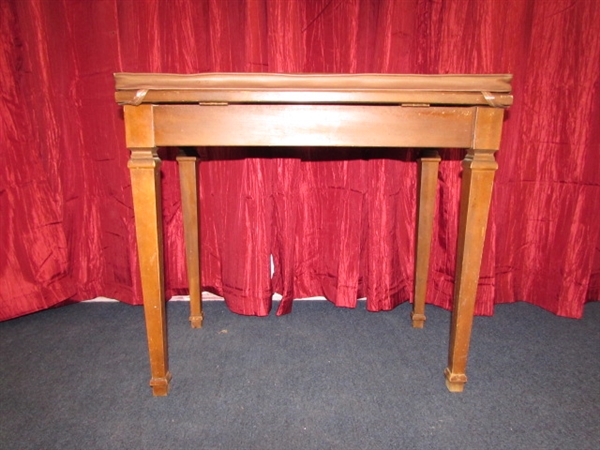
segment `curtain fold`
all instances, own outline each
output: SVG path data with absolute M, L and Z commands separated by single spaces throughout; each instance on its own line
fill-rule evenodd
M 497 303 L 526 301 L 566 317 L 581 317 L 585 301 L 600 299 L 600 99 L 600 6 L 595 0 L 506 0 L 451 0 L 437 3 L 427 0 L 147 0 L 9 0 L 0 3 L 0 80 L 2 104 L 0 111 L 0 141 L 3 163 L 0 167 L 0 321 L 74 300 L 105 296 L 138 305 L 141 301 L 132 206 L 122 114 L 113 99 L 113 71 L 149 72 L 448 73 L 514 73 L 515 104 L 507 112 L 475 313 L 489 315 Z M 416 204 L 416 151 L 395 149 L 241 148 L 201 148 L 200 186 L 203 287 L 224 296 L 231 311 L 251 315 L 269 315 L 273 291 L 283 295 L 278 314 L 291 312 L 294 297 L 324 296 L 341 307 L 355 307 L 357 298 L 366 297 L 369 311 L 388 310 L 412 298 Z M 427 302 L 450 309 L 452 301 L 462 150 L 446 149 L 440 171 Z M 166 295 L 188 292 L 175 149 L 161 149 Z M 271 259 L 276 269 L 271 279 Z

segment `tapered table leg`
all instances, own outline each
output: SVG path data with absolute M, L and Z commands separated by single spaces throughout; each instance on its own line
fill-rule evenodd
M 466 370 L 477 288 L 485 238 L 494 177 L 497 166 L 494 154 L 499 147 L 503 114 L 502 109 L 486 108 L 477 108 L 474 130 L 473 148 L 468 151 L 463 163 L 462 182 L 460 204 L 460 213 L 455 286 L 449 346 L 448 365 L 445 371 L 446 385 L 451 392 L 462 392 L 467 381 Z
M 154 148 L 133 148 L 128 166 L 130 170 L 132 187 L 137 241 L 148 343 L 151 371 L 151 379 L 150 384 L 156 397 L 167 395 L 171 376 L 168 367 L 168 356 L 165 301 L 164 294 L 161 203 L 160 174 L 160 161 Z
M 422 150 L 419 156 L 418 163 L 418 196 L 417 231 L 416 245 L 414 297 L 413 310 L 411 314 L 412 324 L 414 328 L 423 328 L 426 319 L 425 312 L 426 291 L 428 276 L 435 205 L 436 192 L 439 164 L 441 159 L 437 150 Z
M 201 291 L 201 277 L 199 229 L 200 225 L 199 216 L 199 205 L 197 191 L 198 164 L 197 166 L 198 157 L 190 156 L 177 156 L 178 162 L 182 202 L 187 270 L 190 298 L 190 320 L 192 328 L 202 328 L 203 318 Z

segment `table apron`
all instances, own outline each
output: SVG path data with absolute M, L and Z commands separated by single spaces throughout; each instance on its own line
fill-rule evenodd
M 227 104 L 223 105 L 152 105 L 153 117 L 154 139 L 157 146 L 329 146 L 467 148 L 472 146 L 477 107 L 447 107 L 368 105 L 317 105 Z

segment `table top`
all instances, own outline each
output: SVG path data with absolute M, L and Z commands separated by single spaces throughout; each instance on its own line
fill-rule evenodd
M 116 92 L 115 96 L 117 103 L 137 105 L 144 103 L 273 103 L 394 104 L 463 105 L 486 105 L 496 107 L 509 107 L 512 103 L 511 86 L 512 74 L 462 74 L 432 75 L 408 74 L 292 74 L 270 73 L 209 73 L 187 74 L 149 73 L 115 73 Z

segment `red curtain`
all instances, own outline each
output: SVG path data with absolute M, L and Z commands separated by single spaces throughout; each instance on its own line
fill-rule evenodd
M 492 314 L 495 303 L 526 301 L 567 317 L 581 317 L 585 301 L 600 299 L 600 3 L 594 0 L 447 0 L 160 0 L 5 0 L 0 3 L 0 133 L 2 160 L 0 167 L 0 321 L 39 310 L 65 301 L 107 296 L 137 305 L 141 301 L 122 114 L 113 99 L 113 71 L 202 73 L 206 71 L 340 73 L 514 73 L 515 104 L 507 113 L 476 309 L 478 314 Z M 231 310 L 242 314 L 267 315 L 273 291 L 283 295 L 279 313 L 289 312 L 292 298 L 323 295 L 339 306 L 354 307 L 357 298 L 366 297 L 369 310 L 387 310 L 412 297 L 416 180 L 415 152 L 390 149 L 202 149 L 200 194 L 202 200 L 203 286 L 225 297 Z M 441 168 L 428 302 L 449 309 L 452 300 L 461 150 L 446 150 Z M 167 295 L 187 292 L 176 163 L 166 160 L 162 167 Z M 269 271 L 271 254 L 276 268 L 272 279 Z M 163 148 L 165 160 L 173 152 Z

